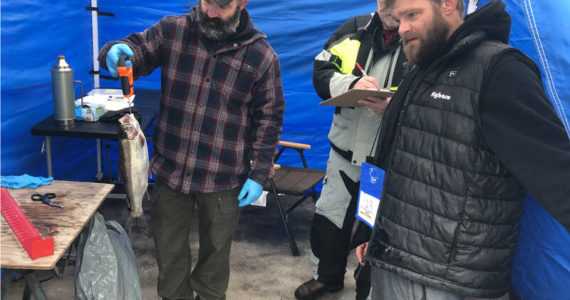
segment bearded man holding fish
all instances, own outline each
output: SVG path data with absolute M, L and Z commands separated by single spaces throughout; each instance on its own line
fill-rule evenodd
M 152 192 L 152 208 L 151 223 L 159 270 L 158 293 L 163 299 L 204 299 L 225 299 L 229 278 L 229 258 L 232 238 L 237 228 L 240 208 L 253 202 L 262 194 L 262 186 L 271 175 L 283 119 L 284 103 L 279 61 L 275 52 L 265 40 L 265 35 L 254 27 L 245 6 L 249 0 L 201 0 L 189 13 L 179 16 L 167 16 L 143 32 L 132 34 L 123 39 L 108 43 L 100 50 L 99 63 L 117 77 L 116 65 L 120 57 L 131 59 L 135 79 L 149 74 L 157 68 L 161 67 L 161 98 L 153 139 L 154 152 L 151 161 L 151 168 L 157 179 Z M 190 227 L 194 212 L 198 216 L 200 248 L 195 268 L 191 271 L 191 256 L 189 244 Z

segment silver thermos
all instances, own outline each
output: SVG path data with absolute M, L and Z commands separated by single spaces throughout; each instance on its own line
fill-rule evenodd
M 55 123 L 59 126 L 70 126 L 74 125 L 75 117 L 75 107 L 74 102 L 75 98 L 74 93 L 73 71 L 65 60 L 64 55 L 59 55 L 56 63 L 51 71 L 52 87 L 53 94 L 54 114 Z

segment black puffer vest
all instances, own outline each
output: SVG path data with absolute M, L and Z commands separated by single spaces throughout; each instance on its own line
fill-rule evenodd
M 371 264 L 397 273 L 414 281 L 462 295 L 477 297 L 499 297 L 507 291 L 518 233 L 518 224 L 523 211 L 523 202 L 526 192 L 522 186 L 495 157 L 483 140 L 478 109 L 478 99 L 485 73 L 496 56 L 501 53 L 517 50 L 500 43 L 487 41 L 484 32 L 475 32 L 460 42 L 443 58 L 424 71 L 417 71 L 415 85 L 408 89 L 396 129 L 395 139 L 386 173 L 382 198 L 368 253 L 368 259 Z M 470 48 L 479 45 L 468 51 L 453 51 L 459 48 Z

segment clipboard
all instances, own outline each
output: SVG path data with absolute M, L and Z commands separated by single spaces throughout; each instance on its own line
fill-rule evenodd
M 361 106 L 357 101 L 369 97 L 384 98 L 388 98 L 393 96 L 395 92 L 388 89 L 375 90 L 369 89 L 351 89 L 345 93 L 335 97 L 329 99 L 319 103 L 319 105 L 326 106 L 349 107 L 356 107 Z

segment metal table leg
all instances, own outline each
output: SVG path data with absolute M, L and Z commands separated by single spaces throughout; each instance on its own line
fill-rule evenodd
M 3 269 L 4 272 L 2 276 L 1 283 L 1 294 L 0 298 L 5 296 L 7 292 L 8 288 L 8 286 L 11 282 L 14 274 L 14 271 L 11 269 Z
M 107 160 L 108 178 L 109 183 L 113 183 L 112 173 L 111 168 L 110 148 L 110 143 L 108 139 L 106 139 L 106 148 Z
M 53 177 L 52 168 L 52 162 L 51 143 L 51 137 L 49 136 L 45 136 L 46 156 L 47 163 L 47 167 L 48 177 Z
M 34 273 L 35 272 L 31 272 L 25 276 L 26 278 L 26 283 L 23 294 L 23 299 L 25 300 L 30 299 L 30 295 L 31 296 L 36 300 L 47 300 L 47 298 L 39 282 L 35 276 Z
M 97 180 L 101 180 L 103 178 L 102 169 L 102 151 L 101 142 L 102 142 L 100 138 L 98 138 L 96 139 L 97 149 L 97 172 L 95 176 Z
M 53 177 L 52 161 L 51 140 L 51 136 L 45 136 L 45 147 L 47 166 L 47 177 Z M 102 145 L 101 147 L 102 139 L 96 139 L 97 147 L 97 172 L 95 176 L 99 181 L 103 178 L 102 167 Z M 106 150 L 109 152 L 109 149 Z

